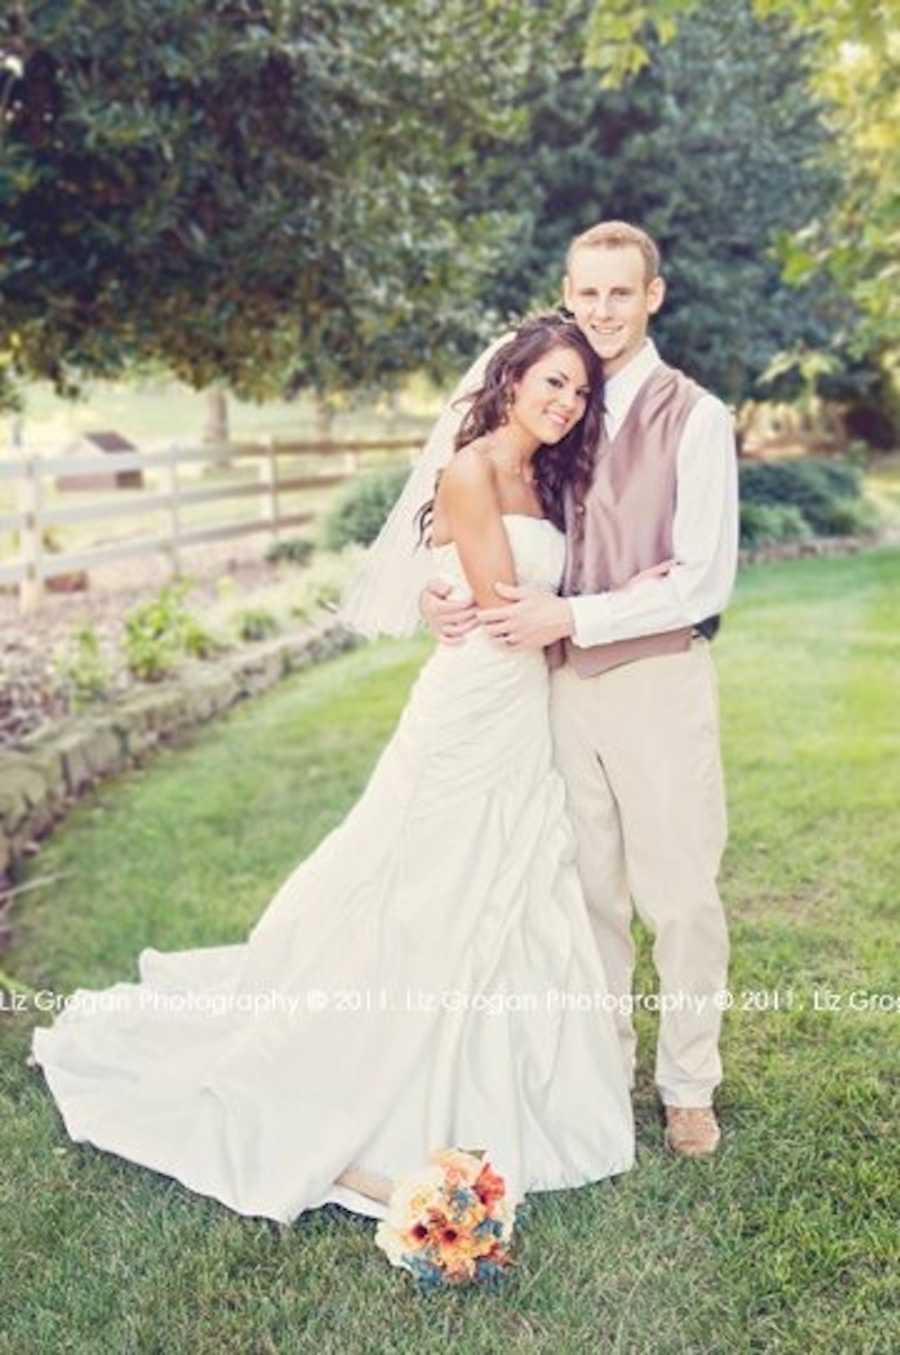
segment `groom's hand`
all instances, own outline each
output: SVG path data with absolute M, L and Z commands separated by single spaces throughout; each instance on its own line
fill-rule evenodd
M 420 597 L 420 612 L 427 626 L 441 642 L 450 645 L 458 645 L 464 642 L 465 635 L 480 624 L 473 599 L 463 600 L 449 598 L 453 585 L 441 579 L 430 580 Z
M 620 588 L 613 591 L 627 591 L 649 579 L 666 577 L 671 571 L 675 562 L 673 558 L 646 569 L 631 577 Z
M 512 649 L 531 649 L 542 648 L 561 638 L 572 635 L 574 628 L 574 615 L 566 599 L 536 588 L 495 583 L 494 589 L 500 596 L 510 599 L 510 606 L 480 610 L 477 614 L 481 623 L 491 636 Z

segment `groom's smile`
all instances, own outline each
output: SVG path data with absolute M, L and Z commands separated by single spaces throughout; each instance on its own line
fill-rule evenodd
M 564 283 L 565 301 L 594 350 L 603 362 L 606 375 L 610 376 L 625 366 L 644 344 L 650 316 L 660 308 L 664 294 L 664 284 L 659 275 L 648 280 L 644 257 L 636 245 L 629 244 L 622 246 L 584 246 L 575 250 L 570 259 Z

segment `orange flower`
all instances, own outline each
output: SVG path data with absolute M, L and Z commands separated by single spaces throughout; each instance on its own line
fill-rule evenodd
M 485 1207 L 490 1211 L 495 1201 L 503 1198 L 505 1194 L 505 1183 L 502 1177 L 491 1168 L 489 1163 L 485 1163 L 482 1168 L 474 1184 L 474 1190 Z

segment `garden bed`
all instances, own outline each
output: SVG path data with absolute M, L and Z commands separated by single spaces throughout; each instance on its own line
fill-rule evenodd
M 77 627 L 86 623 L 94 627 L 105 653 L 111 656 L 120 642 L 126 613 L 168 581 L 171 576 L 170 562 L 161 555 L 129 560 L 90 571 L 90 586 L 86 591 L 58 594 L 48 593 L 38 610 L 27 616 L 21 616 L 16 591 L 0 591 L 0 748 L 11 746 L 46 724 L 58 721 L 69 713 L 69 704 L 54 675 L 53 656 Z M 195 582 L 186 604 L 200 611 L 219 600 L 222 578 L 230 579 L 237 595 L 258 596 L 283 577 L 281 567 L 268 562 L 260 552 L 259 541 L 210 543 L 184 555 L 186 572 Z
M 339 594 L 339 580 L 352 569 L 353 555 L 325 555 L 309 569 L 260 557 L 258 544 L 247 543 L 242 551 L 233 545 L 205 548 L 184 566 L 189 586 L 184 598 L 185 609 L 223 645 L 213 656 L 201 658 L 180 654 L 171 672 L 158 681 L 141 681 L 123 661 L 123 638 L 135 607 L 153 600 L 170 577 L 164 559 L 148 571 L 147 562 L 121 568 L 85 593 L 49 595 L 37 613 L 21 617 L 14 595 L 0 598 L 0 950 L 3 943 L 2 909 L 19 861 L 37 852 L 41 840 L 82 793 L 106 777 L 144 762 L 158 746 L 178 740 L 191 728 L 272 685 L 283 676 L 349 648 L 357 641 L 320 603 Z M 84 703 L 60 672 L 57 659 L 78 629 L 88 626 L 97 639 L 99 657 L 111 679 L 104 699 Z M 258 641 L 225 634 L 225 616 L 243 617 L 249 611 L 266 624 Z

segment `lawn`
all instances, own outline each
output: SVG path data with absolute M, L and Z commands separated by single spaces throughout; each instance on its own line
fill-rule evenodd
M 900 550 L 747 568 L 715 649 L 720 672 L 731 831 L 722 884 L 732 926 L 734 1006 L 724 1021 L 723 1147 L 712 1162 L 686 1162 L 665 1156 L 652 1084 L 653 1016 L 640 1014 L 641 1064 L 636 1100 L 640 1158 L 632 1174 L 580 1190 L 533 1197 L 517 1241 L 517 1267 L 501 1294 L 453 1293 L 422 1300 L 373 1246 L 373 1224 L 330 1207 L 287 1227 L 241 1218 L 156 1174 L 68 1140 L 38 1071 L 25 1066 L 35 1000 L 0 1018 L 0 1198 L 3 1209 L 3 1348 L 24 1352 L 386 1352 L 695 1352 L 848 1352 L 876 1355 L 900 1348 L 897 1113 L 900 1108 L 900 975 L 897 962 L 900 772 Z M 17 918 L 18 945 L 4 964 L 24 986 L 61 992 L 136 977 L 136 952 L 241 940 L 286 872 L 340 819 L 366 779 L 428 647 L 417 640 L 363 649 L 288 682 L 83 802 L 34 864 L 32 874 L 65 873 L 57 885 L 24 896 Z M 647 937 L 642 935 L 637 991 L 653 988 Z
M 75 402 L 57 397 L 48 383 L 32 383 L 26 387 L 23 429 L 26 444 L 39 448 L 56 445 L 88 430 L 115 429 L 142 446 L 154 446 L 174 441 L 188 446 L 201 443 L 207 415 L 207 396 L 163 375 L 157 380 L 87 381 L 81 399 Z M 412 377 L 392 402 L 363 391 L 357 399 L 345 398 L 331 409 L 331 432 L 339 440 L 380 435 L 402 437 L 425 432 L 440 406 L 440 395 L 423 376 Z M 230 394 L 227 402 L 230 434 L 236 440 L 252 440 L 271 434 L 281 440 L 308 439 L 321 435 L 316 403 L 306 392 L 291 400 L 243 401 Z M 8 439 L 13 420 L 0 420 L 0 434 Z

